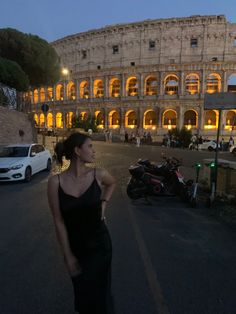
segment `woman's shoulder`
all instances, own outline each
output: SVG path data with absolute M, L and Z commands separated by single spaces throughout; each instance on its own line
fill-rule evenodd
M 60 177 L 59 179 L 60 174 L 53 174 L 55 175 L 51 175 L 48 180 L 48 184 L 51 185 L 59 185 L 59 183 Z

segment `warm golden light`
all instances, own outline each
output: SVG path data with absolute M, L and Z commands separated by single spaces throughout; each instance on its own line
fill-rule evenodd
M 62 70 L 62 74 L 66 76 L 67 74 L 68 76 L 69 70 L 67 68 L 63 68 Z

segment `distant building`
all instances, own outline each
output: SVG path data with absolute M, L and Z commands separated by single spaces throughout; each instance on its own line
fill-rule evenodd
M 38 126 L 46 124 L 49 128 L 71 128 L 73 117 L 80 116 L 84 119 L 90 114 L 96 117 L 100 129 L 113 129 L 114 133 L 121 133 L 138 128 L 140 132 L 150 131 L 152 135 L 161 136 L 172 128 L 184 126 L 204 136 L 216 136 L 218 110 L 203 111 L 204 93 L 224 92 L 229 91 L 236 92 L 236 24 L 228 22 L 224 15 L 214 16 L 201 16 L 197 15 L 183 18 L 175 18 L 143 21 L 134 23 L 113 25 L 98 29 L 65 37 L 52 43 L 60 58 L 62 66 L 68 69 L 56 86 L 43 86 L 39 89 L 32 90 L 29 94 L 32 100 L 32 108 Z M 222 129 L 221 134 L 227 137 L 232 133 L 236 119 L 236 105 L 234 110 L 224 110 L 222 116 Z M 47 103 L 51 109 L 44 115 L 41 110 L 42 103 Z

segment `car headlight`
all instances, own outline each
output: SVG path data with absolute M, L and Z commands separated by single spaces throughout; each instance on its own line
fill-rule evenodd
M 19 169 L 23 167 L 23 164 L 20 164 L 13 166 L 9 169 L 14 170 L 15 170 Z

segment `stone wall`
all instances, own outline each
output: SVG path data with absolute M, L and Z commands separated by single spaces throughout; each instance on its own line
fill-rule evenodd
M 14 110 L 10 110 L 7 108 L 0 106 L 0 145 L 8 144 L 21 143 L 30 143 L 36 141 L 36 133 L 34 128 L 33 121 L 29 115 Z

